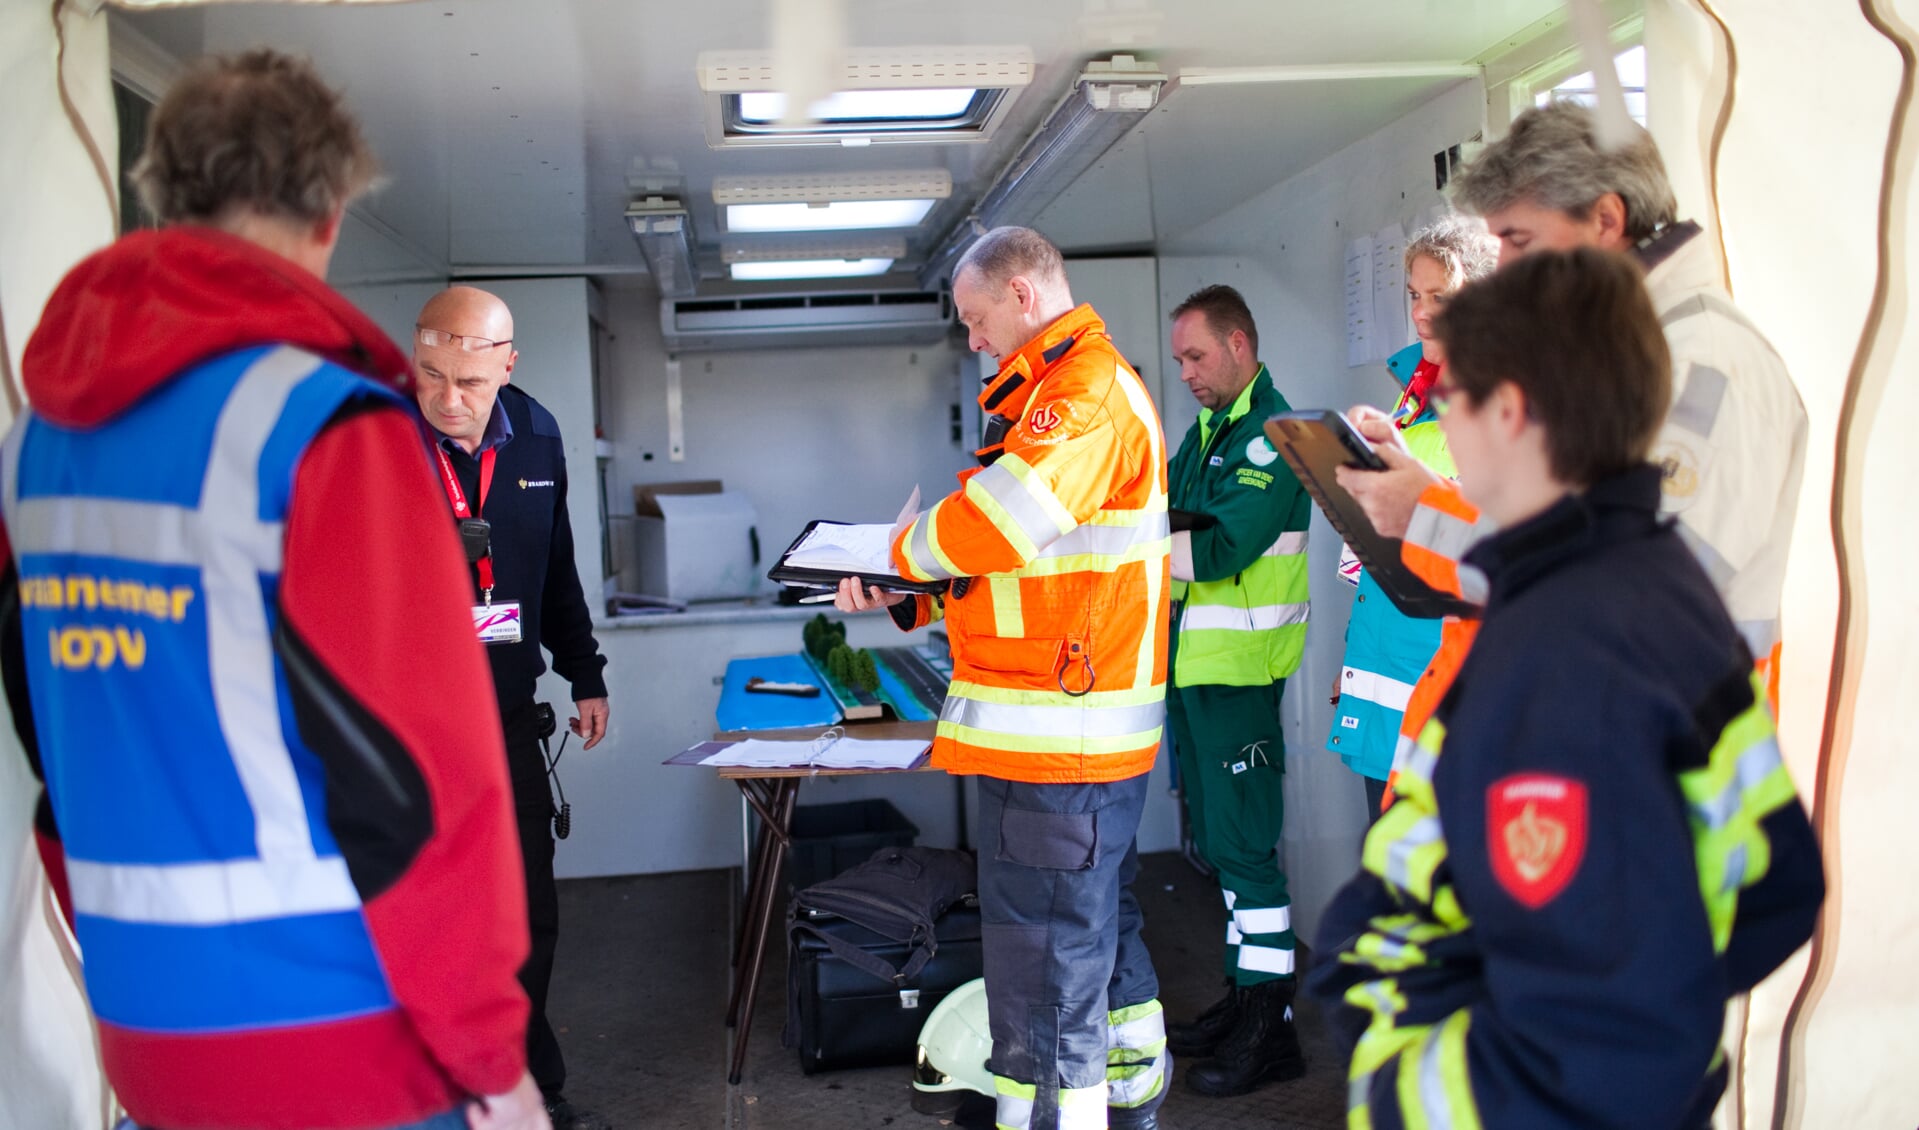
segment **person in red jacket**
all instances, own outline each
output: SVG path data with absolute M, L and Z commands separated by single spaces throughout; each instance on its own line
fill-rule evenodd
M 405 403 L 408 358 L 323 281 L 347 202 L 374 178 L 375 161 L 340 98 L 306 64 L 266 50 L 198 64 L 157 107 L 136 181 L 163 229 L 131 234 L 79 264 L 57 288 L 23 357 L 30 406 L 8 435 L 0 467 L 0 663 L 16 729 L 46 787 L 36 820 L 43 860 L 81 944 L 106 1074 L 137 1124 L 169 1130 L 544 1130 L 548 1122 L 523 1057 L 528 1001 L 515 980 L 528 938 L 501 736 L 485 660 L 468 621 L 466 572 Z

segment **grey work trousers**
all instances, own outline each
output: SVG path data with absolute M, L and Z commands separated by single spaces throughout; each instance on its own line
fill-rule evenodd
M 1050 1130 L 1058 1124 L 1059 1091 L 1099 1086 L 1108 1078 L 1108 1013 L 1156 999 L 1159 981 L 1140 935 L 1142 916 L 1130 887 L 1138 867 L 1135 838 L 1147 793 L 1149 773 L 1115 783 L 1035 784 L 980 777 L 976 832 L 985 974 L 993 1049 L 989 1067 L 996 1076 L 1035 1087 L 1030 1130 Z M 1152 1113 L 1164 1098 L 1164 1087 L 1148 1104 L 1112 1114 L 1111 1125 L 1122 1126 Z

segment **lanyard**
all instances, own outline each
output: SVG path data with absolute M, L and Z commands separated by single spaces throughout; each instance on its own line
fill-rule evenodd
M 433 446 L 443 477 L 443 483 L 456 518 L 463 520 L 480 516 L 468 508 L 467 500 L 448 457 L 440 445 L 436 442 Z M 478 508 L 482 513 L 493 476 L 497 448 L 490 448 L 481 454 L 478 499 Z M 488 553 L 477 561 L 479 580 L 485 601 L 490 604 L 491 594 L 494 587 L 494 577 L 489 544 Z

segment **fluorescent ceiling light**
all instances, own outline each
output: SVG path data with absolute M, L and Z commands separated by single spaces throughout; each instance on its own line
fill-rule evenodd
M 918 226 L 937 201 L 931 200 L 853 200 L 822 204 L 792 203 L 727 205 L 727 230 L 734 232 L 782 232 L 901 228 Z
M 1066 95 L 994 179 L 969 214 L 955 222 L 928 257 L 918 276 L 922 288 L 935 289 L 949 281 L 952 266 L 981 232 L 998 226 L 1028 224 L 1157 105 L 1166 87 L 1166 76 L 1155 65 L 1124 54 L 1090 62 Z
M 783 279 L 806 279 L 873 276 L 886 273 L 895 261 L 889 257 L 854 260 L 831 259 L 748 262 L 736 262 L 729 265 L 732 278 L 738 281 L 753 281 Z
M 849 91 L 838 92 L 808 107 L 807 118 L 824 123 L 943 122 L 961 117 L 967 112 L 978 92 L 971 88 L 949 89 Z M 739 114 L 742 122 L 757 125 L 778 123 L 785 113 L 787 97 L 780 93 L 761 92 L 739 94 Z
M 680 201 L 674 197 L 650 196 L 631 202 L 624 216 L 650 272 L 664 296 L 673 297 L 691 295 L 696 291 L 698 280 L 695 245 L 690 216 Z
M 805 237 L 784 239 L 757 236 L 747 239 L 724 241 L 721 250 L 721 261 L 726 264 L 761 261 L 896 259 L 906 255 L 906 241 L 903 235 L 859 235 L 826 239 Z

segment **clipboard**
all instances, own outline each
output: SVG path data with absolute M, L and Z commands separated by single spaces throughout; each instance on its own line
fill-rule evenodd
M 1263 428 L 1270 442 L 1333 526 L 1395 606 L 1409 617 L 1429 619 L 1450 616 L 1477 617 L 1484 610 L 1470 602 L 1430 586 L 1404 564 L 1401 554 L 1402 539 L 1384 537 L 1375 529 L 1355 498 L 1337 484 L 1334 471 L 1341 465 L 1381 471 L 1386 466 L 1367 441 L 1357 433 L 1343 415 L 1329 410 L 1307 410 L 1278 413 L 1267 420 Z
M 835 589 L 844 578 L 857 575 L 867 585 L 893 591 L 923 594 L 934 594 L 946 591 L 948 581 L 914 581 L 892 573 L 873 575 L 863 572 L 807 568 L 787 565 L 787 559 L 816 528 L 822 525 L 849 525 L 828 520 L 814 520 L 809 523 L 779 557 L 767 575 L 769 579 L 783 584 L 818 589 Z

